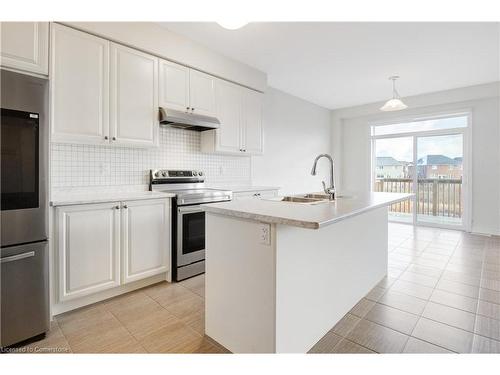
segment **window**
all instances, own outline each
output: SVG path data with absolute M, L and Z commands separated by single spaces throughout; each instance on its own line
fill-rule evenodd
M 383 125 L 372 125 L 372 136 L 378 136 L 395 134 L 421 132 L 432 130 L 452 129 L 461 128 L 466 128 L 468 124 L 468 116 L 464 114 L 452 117 L 421 120 L 416 120 L 411 122 L 407 122 Z

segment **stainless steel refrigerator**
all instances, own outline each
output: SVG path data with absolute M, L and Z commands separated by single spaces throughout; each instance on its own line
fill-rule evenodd
M 42 337 L 49 328 L 49 291 L 47 225 L 47 158 L 48 154 L 47 129 L 47 102 L 48 84 L 44 79 L 2 70 L 0 78 L 1 88 L 1 210 L 0 287 L 1 291 L 0 308 L 0 348 L 13 345 L 26 340 Z

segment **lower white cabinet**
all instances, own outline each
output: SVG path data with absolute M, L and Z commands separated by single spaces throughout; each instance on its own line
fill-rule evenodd
M 170 199 L 153 199 L 135 201 L 63 206 L 56 208 L 56 225 L 59 301 L 63 302 L 99 292 L 165 272 L 169 270 L 170 238 Z
M 278 190 L 260 190 L 258 191 L 253 191 L 237 192 L 233 192 L 233 200 L 250 199 L 272 198 L 278 195 Z
M 120 285 L 119 269 L 120 265 L 120 245 L 119 241 L 120 223 L 120 210 L 119 203 L 96 204 L 80 205 L 57 208 L 57 234 L 59 269 L 58 275 L 59 283 L 59 299 L 63 301 L 105 290 Z
M 158 274 L 167 271 L 169 254 L 166 252 L 170 248 L 169 225 L 170 206 L 168 200 L 155 200 L 125 202 L 122 207 L 121 235 L 122 260 L 121 279 L 122 283 L 127 283 Z

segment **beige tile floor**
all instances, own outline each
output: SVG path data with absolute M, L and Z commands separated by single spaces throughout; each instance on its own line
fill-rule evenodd
M 500 238 L 476 236 L 460 232 L 396 224 L 389 224 L 389 254 L 388 275 L 310 350 L 313 353 L 500 353 Z M 42 352 L 105 353 L 223 353 L 227 351 L 204 335 L 204 276 L 203 275 L 175 284 L 161 283 L 78 310 L 57 316 L 46 339 L 28 346 Z

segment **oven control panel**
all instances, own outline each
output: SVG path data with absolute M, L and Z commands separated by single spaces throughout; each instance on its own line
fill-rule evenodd
M 203 171 L 195 170 L 167 170 L 159 169 L 157 170 L 150 170 L 150 176 L 152 181 L 157 180 L 166 180 L 164 179 L 171 180 L 180 179 L 184 180 L 187 179 L 202 180 L 204 179 L 204 175 Z

